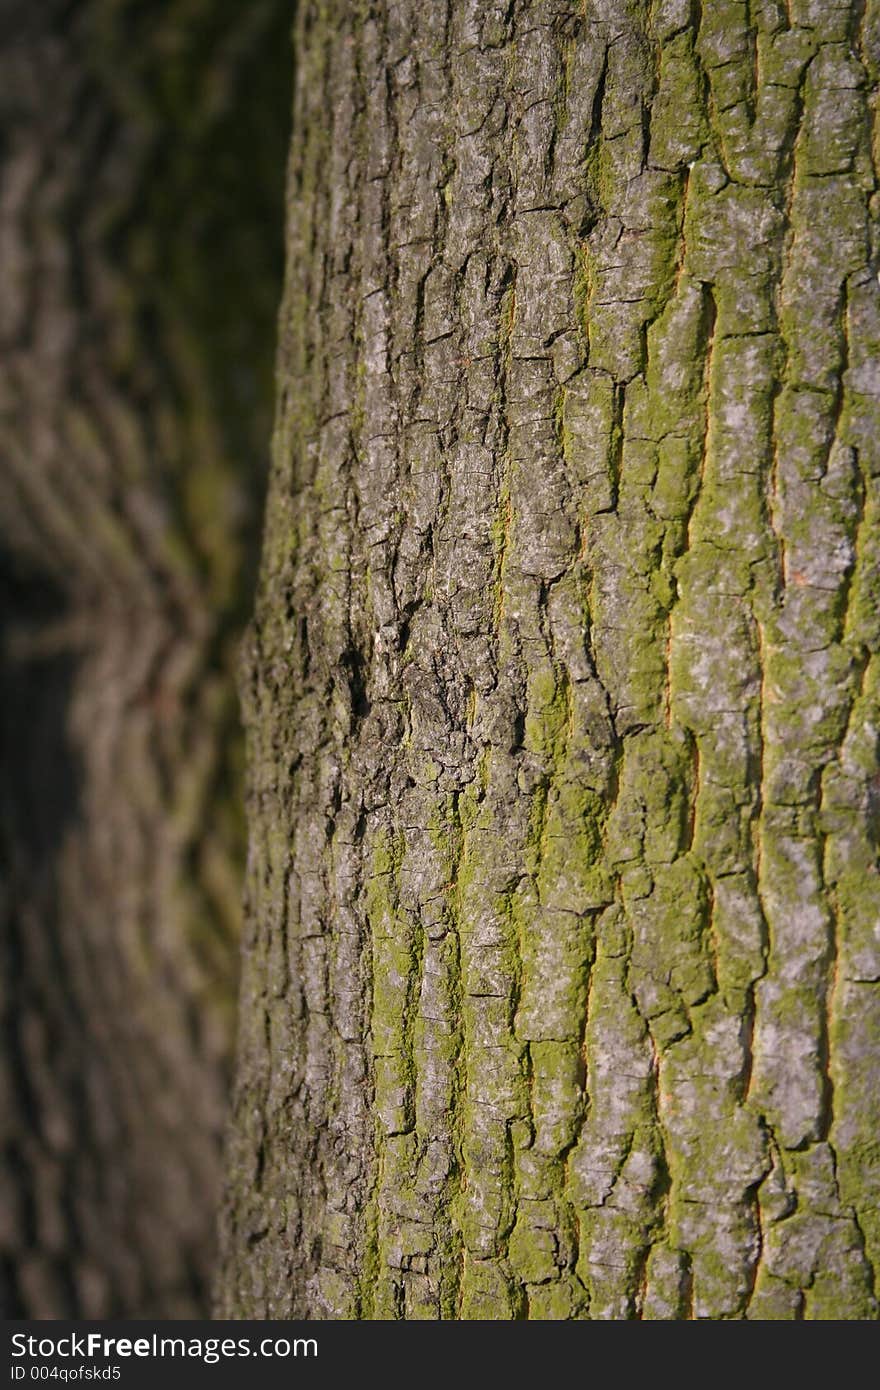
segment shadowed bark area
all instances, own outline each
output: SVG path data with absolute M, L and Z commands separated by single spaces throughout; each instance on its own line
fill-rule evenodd
M 0 599 L 3 692 L 0 847 L 3 984 L 0 1002 L 0 1296 L 5 1314 L 34 1317 L 185 1316 L 203 1312 L 211 1263 L 233 1023 L 243 831 L 238 803 L 240 751 L 232 663 L 248 590 L 270 422 L 271 353 L 278 295 L 292 7 L 283 0 L 138 2 L 134 0 L 0 0 Z
M 459 0 L 353 5 L 301 5 L 277 422 L 261 583 L 244 682 L 249 734 L 250 838 L 240 1048 L 217 1305 L 222 1315 L 411 1318 L 874 1318 L 880 1249 L 878 835 L 880 397 L 874 104 L 880 36 L 877 2 L 685 0 Z

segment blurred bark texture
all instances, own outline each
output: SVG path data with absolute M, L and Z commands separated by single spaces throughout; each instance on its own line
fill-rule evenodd
M 331 0 L 300 5 L 278 415 L 261 580 L 246 677 L 251 822 L 241 1039 L 217 1307 L 226 1315 L 412 1318 L 874 1318 L 880 1241 L 878 839 L 880 376 L 874 143 L 880 15 L 877 0 L 652 0 L 400 0 L 363 6 Z
M 160 4 L 129 0 L 0 0 L 0 603 L 3 623 L 2 988 L 0 1267 L 4 1312 L 34 1316 L 184 1315 L 205 1308 L 234 1007 L 243 831 L 237 805 L 239 746 L 231 656 L 247 593 L 248 558 L 260 505 L 280 270 L 291 7 L 285 0 L 177 0 Z

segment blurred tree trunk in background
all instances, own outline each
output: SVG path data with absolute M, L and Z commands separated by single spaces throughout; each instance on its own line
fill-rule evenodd
M 400 0 L 363 7 L 334 0 L 300 5 L 279 412 L 247 693 L 251 825 L 239 1066 L 217 1307 L 226 1315 L 363 1317 L 856 1318 L 876 1316 L 874 1274 L 880 1254 L 878 831 L 880 396 L 874 128 L 880 37 L 878 1 L 684 0 Z
M 242 849 L 234 649 L 246 606 L 269 432 L 274 328 L 279 294 L 285 147 L 289 126 L 291 0 L 73 0 L 0 0 L 0 599 L 3 625 L 2 988 L 0 1267 L 4 1313 L 35 1316 L 183 1315 L 205 1309 L 234 1006 Z

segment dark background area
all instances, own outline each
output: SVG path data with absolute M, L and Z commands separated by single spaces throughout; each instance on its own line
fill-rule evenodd
M 283 193 L 292 70 L 290 0 L 43 0 L 38 4 L 0 0 L 0 608 L 2 683 L 0 822 L 0 1029 L 0 1300 L 5 1316 L 185 1316 L 208 1311 L 219 1164 L 234 1025 L 240 883 L 244 848 L 235 663 L 255 571 L 272 410 L 272 363 L 282 271 Z

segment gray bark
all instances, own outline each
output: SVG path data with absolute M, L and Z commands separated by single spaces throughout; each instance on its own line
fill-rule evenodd
M 240 1043 L 217 1307 L 226 1316 L 582 1318 L 875 1318 L 874 1271 L 880 1254 L 878 836 L 878 333 L 874 104 L 880 37 L 877 3 L 515 0 L 330 4 L 301 6 L 277 423 L 260 590 L 244 680 L 249 738 L 250 842 Z

